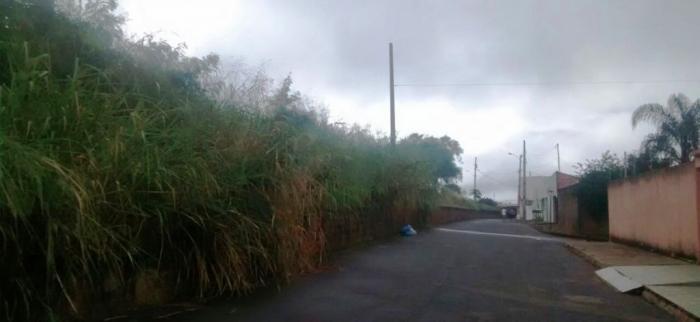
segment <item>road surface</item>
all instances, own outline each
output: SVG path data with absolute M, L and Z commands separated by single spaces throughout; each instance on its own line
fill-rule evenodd
M 667 321 L 673 318 L 638 296 L 619 294 L 595 277 L 593 266 L 571 253 L 557 240 L 537 232 L 526 225 L 497 219 L 457 223 L 422 232 L 418 235 L 347 252 L 335 262 L 335 268 L 325 272 L 307 275 L 281 291 L 273 290 L 259 293 L 244 302 L 231 300 L 219 302 L 191 313 L 179 314 L 159 321 L 199 321 L 203 322 L 234 321 Z

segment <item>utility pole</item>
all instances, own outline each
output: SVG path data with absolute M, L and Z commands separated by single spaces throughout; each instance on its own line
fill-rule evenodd
M 395 117 L 395 98 L 394 91 L 395 87 L 394 82 L 394 76 L 393 53 L 393 45 L 390 41 L 389 46 L 389 58 L 390 80 L 390 124 L 391 122 L 390 129 L 391 133 L 390 134 L 390 138 L 392 146 L 396 145 L 396 140 Z
M 557 143 L 556 146 L 557 155 L 557 159 L 558 171 L 561 172 L 560 161 L 560 154 L 559 143 Z
M 521 193 L 522 183 L 522 166 L 523 154 L 519 155 L 519 160 L 518 179 L 518 205 L 520 206 L 522 203 L 522 197 Z
M 628 169 L 627 164 L 627 154 L 625 150 L 624 153 L 623 159 L 624 175 L 625 179 L 627 176 Z
M 523 152 L 522 156 L 523 160 L 522 164 L 523 184 L 523 191 L 522 196 L 523 194 L 522 211 L 522 219 L 524 220 L 526 219 L 527 201 L 527 189 L 526 191 L 527 183 L 527 176 L 526 178 L 527 169 L 526 164 L 527 166 L 526 146 L 526 142 L 527 141 L 523 140 Z
M 477 175 L 477 168 L 478 170 L 477 163 L 477 157 L 475 157 L 474 161 L 474 165 L 473 184 L 473 196 L 475 200 L 477 199 L 476 195 L 477 187 L 476 183 Z

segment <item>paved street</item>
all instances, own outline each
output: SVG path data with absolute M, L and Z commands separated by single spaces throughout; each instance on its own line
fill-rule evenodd
M 493 219 L 457 223 L 422 233 L 415 237 L 398 239 L 389 242 L 347 252 L 334 263 L 335 267 L 326 272 L 308 275 L 280 291 L 260 292 L 244 303 L 237 301 L 223 301 L 192 313 L 180 314 L 166 321 L 448 321 L 657 321 L 671 320 L 670 316 L 637 296 L 619 294 L 597 278 L 591 265 L 565 249 L 561 243 L 522 224 Z

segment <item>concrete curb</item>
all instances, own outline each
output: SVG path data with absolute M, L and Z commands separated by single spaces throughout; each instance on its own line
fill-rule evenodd
M 640 295 L 648 302 L 662 309 L 670 314 L 678 321 L 693 321 L 700 322 L 700 318 L 688 312 L 674 303 L 669 301 L 646 287 L 644 287 Z M 571 252 L 582 258 L 597 268 L 600 269 L 605 267 L 605 265 L 593 257 L 580 250 L 567 242 L 564 242 L 565 247 Z
M 667 300 L 656 293 L 652 291 L 645 287 L 642 291 L 641 296 L 647 301 L 661 308 L 671 314 L 677 321 L 690 322 L 696 321 L 700 321 L 700 318 L 693 315 L 685 310 L 674 303 Z
M 604 267 L 603 263 L 602 263 L 593 257 L 573 246 L 568 242 L 565 241 L 564 244 L 567 249 L 571 252 L 582 258 L 594 266 L 599 269 Z

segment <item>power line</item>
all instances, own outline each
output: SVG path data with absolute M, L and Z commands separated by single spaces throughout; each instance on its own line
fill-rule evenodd
M 470 82 L 448 83 L 405 83 L 393 84 L 397 87 L 473 87 L 496 86 L 556 86 L 579 85 L 602 85 L 621 84 L 625 85 L 640 84 L 653 84 L 676 83 L 700 83 L 700 79 L 668 79 L 664 80 L 621 80 L 599 81 L 560 81 L 538 82 Z

